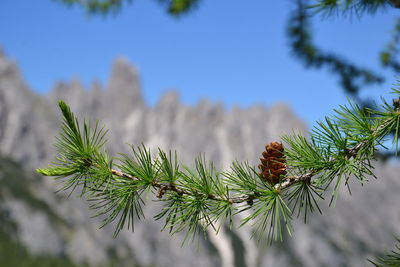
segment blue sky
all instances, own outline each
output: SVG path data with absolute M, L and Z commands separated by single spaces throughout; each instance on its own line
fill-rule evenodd
M 199 8 L 192 13 L 178 19 L 168 16 L 156 2 L 151 0 L 136 0 L 114 17 L 90 16 L 80 8 L 69 8 L 50 0 L 0 0 L 0 44 L 8 57 L 18 62 L 25 79 L 32 89 L 40 94 L 45 94 L 51 89 L 56 81 L 67 81 L 74 77 L 79 77 L 87 87 L 94 80 L 99 80 L 104 86 L 107 82 L 112 62 L 116 57 L 124 56 L 139 69 L 143 93 L 148 105 L 154 105 L 163 93 L 170 89 L 178 90 L 184 103 L 192 105 L 205 97 L 214 102 L 223 102 L 227 110 L 234 105 L 245 107 L 259 103 L 269 106 L 276 102 L 286 102 L 292 106 L 296 114 L 311 124 L 325 115 L 331 114 L 332 109 L 346 102 L 346 95 L 339 86 L 337 78 L 325 70 L 306 70 L 301 63 L 292 56 L 285 31 L 289 13 L 292 9 L 292 0 L 276 1 L 254 0 L 248 2 L 235 0 L 203 0 Z M 316 16 L 314 25 L 316 44 L 328 50 L 332 50 L 354 61 L 381 72 L 378 60 L 379 52 L 390 38 L 397 10 L 389 10 L 371 17 L 367 15 L 360 19 L 339 17 L 324 19 Z M 366 88 L 363 94 L 374 97 L 381 95 L 386 96 L 396 79 L 395 74 L 385 70 L 386 81 L 383 85 Z

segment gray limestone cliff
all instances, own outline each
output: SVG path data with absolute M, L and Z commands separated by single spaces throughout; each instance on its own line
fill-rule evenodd
M 355 183 L 351 197 L 344 189 L 335 208 L 323 207 L 324 215 L 314 214 L 305 225 L 300 218 L 294 220 L 295 230 L 293 237 L 286 237 L 283 243 L 279 242 L 270 247 L 250 239 L 251 227 L 229 229 L 225 227 L 217 237 L 209 231 L 207 241 L 202 241 L 197 248 L 192 244 L 181 247 L 182 235 L 171 236 L 165 232 L 160 232 L 162 222 L 154 221 L 152 217 L 160 207 L 150 196 L 145 212 L 146 220 L 135 224 L 135 232 L 122 231 L 117 239 L 112 238 L 113 226 L 108 226 L 98 230 L 100 219 L 92 219 L 88 204 L 75 195 L 67 198 L 64 193 L 56 194 L 57 184 L 50 178 L 44 178 L 34 174 L 33 169 L 47 165 L 54 154 L 52 144 L 60 123 L 60 116 L 57 106 L 57 99 L 64 99 L 78 116 L 94 120 L 98 119 L 110 130 L 108 148 L 112 153 L 128 151 L 127 143 L 138 145 L 142 143 L 152 148 L 175 149 L 188 165 L 198 153 L 203 153 L 221 168 L 227 168 L 233 160 L 248 160 L 255 165 L 265 143 L 279 139 L 279 135 L 296 129 L 305 132 L 305 124 L 284 104 L 277 104 L 268 108 L 260 105 L 247 108 L 234 107 L 229 111 L 222 105 L 203 100 L 194 106 L 182 105 L 177 93 L 172 91 L 165 94 L 154 107 L 147 106 L 142 96 L 138 71 L 124 59 L 117 59 L 113 65 L 109 82 L 104 89 L 97 81 L 89 88 L 84 88 L 77 77 L 70 82 L 59 82 L 47 96 L 39 96 L 32 92 L 23 80 L 16 64 L 0 53 L 0 155 L 11 159 L 24 169 L 19 186 L 25 188 L 28 199 L 12 191 L 6 183 L 0 187 L 1 207 L 6 209 L 17 226 L 19 240 L 33 253 L 45 253 L 67 257 L 78 263 L 88 263 L 94 266 L 111 262 L 119 266 L 249 266 L 364 266 L 367 258 L 393 246 L 395 235 L 399 233 L 400 212 L 396 207 L 400 200 L 399 166 L 380 163 L 376 164 L 376 173 L 379 178 L 361 187 Z M 9 174 L 0 166 L 0 182 Z

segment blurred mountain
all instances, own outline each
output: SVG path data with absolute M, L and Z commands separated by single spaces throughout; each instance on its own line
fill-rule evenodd
M 76 78 L 69 82 L 59 82 L 47 96 L 39 96 L 32 92 L 23 80 L 16 64 L 0 52 L 0 156 L 0 227 L 10 241 L 17 243 L 30 255 L 61 258 L 77 264 L 87 263 L 92 266 L 325 266 L 364 266 L 367 258 L 392 247 L 395 241 L 394 236 L 399 233 L 400 213 L 396 205 L 400 200 L 399 167 L 379 162 L 376 167 L 377 180 L 373 180 L 365 186 L 352 185 L 352 197 L 344 189 L 334 209 L 323 204 L 324 215 L 315 214 L 309 217 L 306 225 L 300 218 L 294 220 L 295 231 L 293 237 L 288 237 L 270 247 L 250 239 L 251 227 L 225 228 L 216 236 L 210 230 L 207 240 L 203 240 L 198 244 L 189 244 L 182 247 L 183 234 L 170 235 L 160 231 L 164 223 L 151 219 L 160 207 L 150 195 L 145 208 L 146 220 L 136 223 L 134 233 L 126 230 L 113 239 L 113 225 L 98 229 L 101 220 L 92 218 L 87 202 L 75 194 L 69 197 L 62 193 L 54 193 L 59 187 L 52 178 L 43 178 L 33 173 L 35 168 L 46 166 L 55 154 L 52 144 L 61 121 L 57 105 L 57 99 L 64 99 L 80 118 L 98 119 L 110 130 L 107 147 L 111 153 L 128 151 L 127 143 L 137 145 L 142 143 L 154 149 L 159 148 L 176 150 L 184 163 L 189 164 L 196 155 L 203 153 L 222 168 L 227 168 L 233 160 L 248 160 L 255 165 L 265 144 L 279 139 L 280 134 L 297 130 L 305 132 L 306 126 L 285 104 L 277 104 L 269 108 L 260 105 L 247 108 L 234 107 L 229 111 L 222 105 L 203 100 L 195 106 L 183 105 L 175 91 L 167 92 L 154 107 L 147 106 L 142 96 L 139 77 L 136 69 L 123 58 L 114 61 L 109 82 L 105 87 L 96 82 L 88 89 Z

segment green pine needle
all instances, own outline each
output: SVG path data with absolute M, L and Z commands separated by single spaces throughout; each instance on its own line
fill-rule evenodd
M 400 266 L 400 246 L 398 243 L 395 247 L 395 250 L 388 252 L 383 256 L 379 257 L 376 261 L 368 260 L 371 263 L 375 266 L 378 267 L 396 267 Z M 397 240 L 400 244 L 400 239 L 398 239 Z

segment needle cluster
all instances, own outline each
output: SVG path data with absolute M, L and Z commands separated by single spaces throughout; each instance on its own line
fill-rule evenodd
M 395 267 L 400 266 L 400 239 L 398 239 L 397 242 L 398 242 L 396 246 L 395 245 L 395 250 L 393 250 L 378 258 L 376 261 L 368 260 L 371 263 L 375 266 L 378 267 Z

